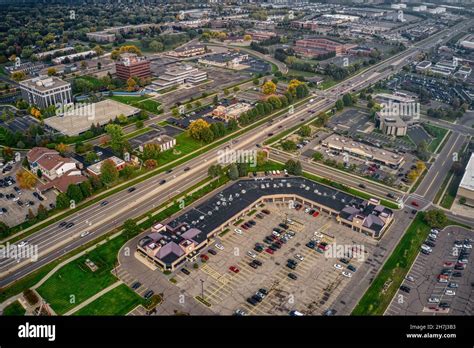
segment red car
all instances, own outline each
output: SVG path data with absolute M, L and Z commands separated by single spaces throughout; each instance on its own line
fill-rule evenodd
M 444 267 L 450 267 L 454 265 L 454 263 L 452 262 L 445 262 L 444 265 Z
M 412 201 L 411 204 L 412 205 L 416 207 L 419 207 L 419 205 L 416 201 Z
M 266 252 L 273 255 L 274 253 L 275 252 L 271 249 L 268 248 L 264 250 L 266 251 Z
M 319 211 L 317 211 L 313 213 L 313 217 L 317 217 L 319 215 Z
M 247 225 L 242 224 L 241 227 L 242 228 L 246 230 L 248 229 Z
M 230 268 L 229 266 L 229 270 L 235 273 L 239 273 L 240 270 L 235 266 L 231 266 Z
M 209 257 L 207 255 L 203 254 L 200 256 L 202 260 L 208 261 L 209 259 Z

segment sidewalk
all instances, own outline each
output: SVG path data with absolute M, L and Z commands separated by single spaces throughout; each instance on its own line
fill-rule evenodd
M 108 287 L 102 290 L 94 295 L 64 314 L 64 316 L 68 316 L 78 311 L 92 302 L 106 293 L 124 283 L 120 280 L 119 280 Z

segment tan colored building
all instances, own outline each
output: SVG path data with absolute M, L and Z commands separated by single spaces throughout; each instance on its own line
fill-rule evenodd
M 393 116 L 385 115 L 381 112 L 376 112 L 376 125 L 384 134 L 392 136 L 405 136 L 407 133 L 407 126 L 406 122 L 402 120 L 399 116 Z
M 331 135 L 322 141 L 321 145 L 330 149 L 339 151 L 343 153 L 345 152 L 354 157 L 375 162 L 395 169 L 401 166 L 404 162 L 404 157 L 388 150 L 378 148 L 358 142 L 350 138 L 340 136 L 336 134 Z

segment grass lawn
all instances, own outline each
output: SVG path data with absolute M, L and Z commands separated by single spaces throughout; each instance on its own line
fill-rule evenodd
M 440 204 L 443 208 L 450 209 L 455 200 L 455 199 L 459 185 L 462 179 L 462 175 L 457 175 L 459 176 L 453 176 L 453 177 L 440 202 Z
M 400 241 L 369 288 L 353 311 L 351 315 L 382 315 L 385 311 L 399 287 L 419 252 L 420 246 L 426 238 L 430 231 L 430 227 L 424 222 L 422 213 L 418 213 Z
M 290 69 L 289 68 L 288 75 L 296 76 L 311 77 L 312 77 L 316 75 L 316 74 L 312 72 L 298 70 Z
M 145 128 L 138 129 L 132 132 L 125 135 L 124 138 L 125 139 L 130 139 L 139 135 L 149 132 L 152 129 L 148 127 L 143 127 Z
M 448 131 L 447 129 L 442 128 L 429 124 L 424 123 L 423 126 L 430 135 L 434 138 L 430 143 L 428 146 L 428 150 L 432 153 L 434 153 Z
M 71 262 L 60 269 L 42 285 L 37 290 L 40 295 L 45 299 L 58 314 L 63 314 L 108 286 L 115 282 L 118 279 L 110 272 L 114 266 L 116 260 L 116 256 L 121 246 L 126 242 L 126 238 L 121 235 L 98 247 L 87 255 L 82 256 L 78 259 Z M 100 268 L 93 273 L 84 263 L 86 259 L 89 259 Z M 71 304 L 71 296 L 73 296 L 75 301 Z
M 328 89 L 332 87 L 341 81 L 337 81 L 330 79 L 328 79 L 324 81 L 320 84 L 321 89 L 324 90 Z
M 129 105 L 148 111 L 152 113 L 158 113 L 160 109 L 161 105 L 160 103 L 153 99 L 150 99 L 150 96 L 146 95 L 142 96 L 127 96 L 115 95 L 108 98 L 128 105 Z
M 202 147 L 203 144 L 189 136 L 186 132 L 182 132 L 176 136 L 176 146 L 172 149 L 162 152 L 159 157 L 158 165 L 162 165 L 177 159 L 194 151 Z
M 78 79 L 82 79 L 87 81 L 94 85 L 94 87 L 98 88 L 107 86 L 102 82 L 102 81 L 95 77 L 91 76 L 84 75 L 84 76 L 77 77 L 76 80 Z
M 19 301 L 15 301 L 9 305 L 4 309 L 3 314 L 5 316 L 22 316 L 24 315 L 26 311 L 24 307 L 21 305 Z
M 125 315 L 136 307 L 145 301 L 125 284 L 122 284 L 106 293 L 78 311 L 73 314 L 76 315 L 80 315 L 84 316 L 89 315 Z

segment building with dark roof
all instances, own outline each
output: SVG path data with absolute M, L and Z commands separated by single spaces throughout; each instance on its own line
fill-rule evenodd
M 224 230 L 231 224 L 262 203 L 271 202 L 286 202 L 293 201 L 321 211 L 335 217 L 338 222 L 350 228 L 356 232 L 363 233 L 373 238 L 380 238 L 393 219 L 393 211 L 381 205 L 376 199 L 364 200 L 327 186 L 309 180 L 301 177 L 245 179 L 233 183 L 215 194 L 197 206 L 187 210 L 180 215 L 166 222 L 159 223 L 152 227 L 151 233 L 140 239 L 137 245 L 137 253 L 155 266 L 165 270 L 173 270 L 188 260 L 195 258 L 208 244 L 214 236 Z

